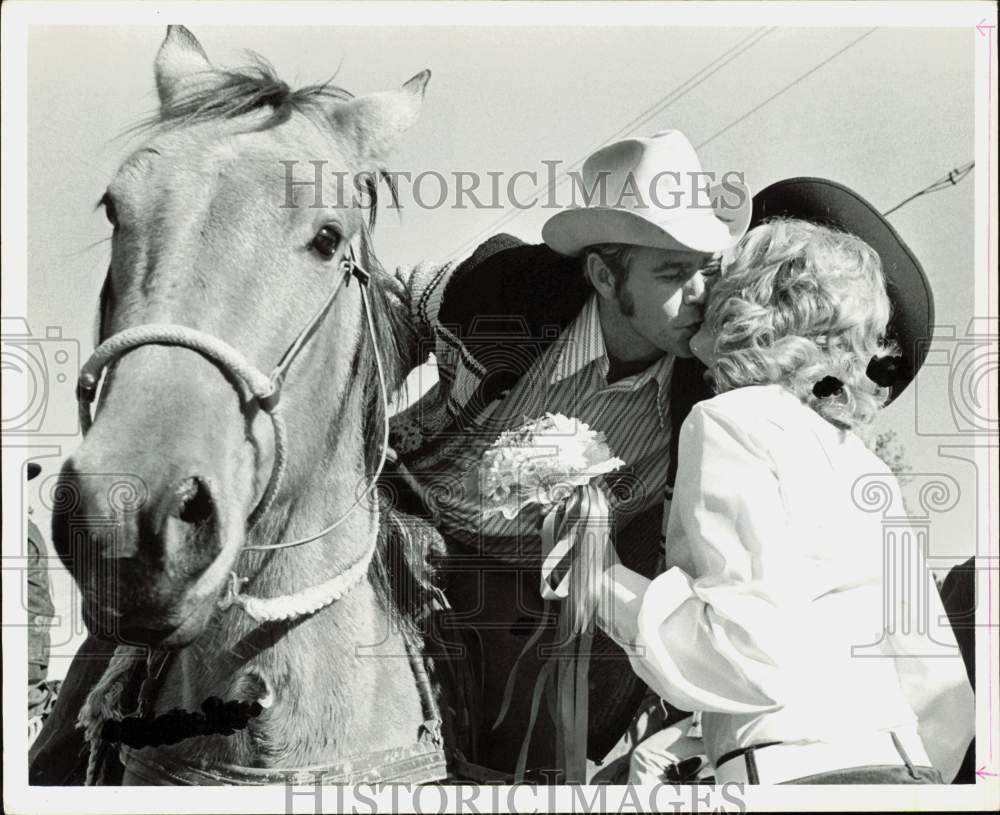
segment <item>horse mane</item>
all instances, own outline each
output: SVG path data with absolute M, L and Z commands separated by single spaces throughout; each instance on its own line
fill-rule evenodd
M 443 551 L 443 539 L 430 523 L 396 510 L 389 501 L 380 501 L 380 523 L 379 538 L 369 575 L 380 602 L 400 631 L 413 642 L 419 642 L 423 617 L 434 595 L 434 572 L 430 559 Z M 361 260 L 370 274 L 369 301 L 386 384 L 390 397 L 398 391 L 407 373 L 403 361 L 406 357 L 403 349 L 409 345 L 413 328 L 404 309 L 393 299 L 394 279 L 383 268 L 375 255 L 371 229 L 362 227 Z M 372 350 L 365 341 L 361 347 L 359 373 L 364 389 L 363 433 L 367 478 L 374 477 L 382 455 L 385 416 L 380 384 Z

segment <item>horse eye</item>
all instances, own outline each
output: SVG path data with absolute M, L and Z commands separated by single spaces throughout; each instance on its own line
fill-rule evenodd
M 117 224 L 117 211 L 113 200 L 109 194 L 105 193 L 102 197 L 100 203 L 103 206 L 107 219 L 111 225 L 116 226 Z
M 327 261 L 333 258 L 341 241 L 341 236 L 337 228 L 331 225 L 324 225 L 314 237 L 309 246 Z

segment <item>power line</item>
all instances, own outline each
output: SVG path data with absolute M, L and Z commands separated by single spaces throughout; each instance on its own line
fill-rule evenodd
M 730 63 L 775 31 L 776 27 L 757 29 L 695 73 L 651 106 L 627 123 L 615 133 L 605 139 L 600 146 L 604 146 L 635 131 L 668 107 L 693 90 Z M 567 168 L 569 170 L 582 165 L 590 154 L 589 152 Z
M 890 215 L 912 201 L 922 196 L 945 189 L 951 186 L 955 186 L 967 176 L 970 174 L 975 165 L 975 161 L 971 161 L 966 164 L 954 169 L 950 170 L 947 175 L 931 184 L 927 187 L 908 197 L 893 207 L 883 213 L 884 217 Z
M 690 76 L 627 123 L 615 133 L 606 138 L 600 146 L 606 145 L 636 130 L 693 90 L 776 30 L 776 27 L 756 29 L 748 35 Z M 466 242 L 450 256 L 457 257 L 477 245 L 484 238 L 516 218 L 522 210 L 514 210 L 507 213 Z M 583 164 L 592 150 L 562 171 L 562 176 L 555 186 L 556 188 L 571 177 L 567 174 Z M 533 191 L 532 196 L 536 196 L 545 191 L 545 185 L 540 185 Z
M 766 99 L 736 119 L 726 125 L 710 137 L 696 146 L 696 149 L 700 149 L 733 127 L 739 124 L 764 107 L 853 47 L 876 31 L 878 27 L 874 27 L 846 45 L 783 87 Z

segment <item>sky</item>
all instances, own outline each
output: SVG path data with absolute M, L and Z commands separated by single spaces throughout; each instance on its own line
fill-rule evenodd
M 492 27 L 191 27 L 214 62 L 231 66 L 245 63 L 246 48 L 261 53 L 292 86 L 330 78 L 356 94 L 396 87 L 425 67 L 433 71 L 420 120 L 407 136 L 392 167 L 414 173 L 544 171 L 543 160 L 570 166 L 613 138 L 679 128 L 698 149 L 704 168 L 743 171 L 752 190 L 794 175 L 822 176 L 849 185 L 884 211 L 974 157 L 974 29 L 879 28 Z M 151 65 L 165 28 L 137 27 L 34 27 L 28 42 L 28 321 L 35 337 L 55 327 L 86 356 L 90 352 L 96 299 L 107 263 L 109 227 L 95 205 L 119 163 L 140 143 L 120 134 L 156 107 Z M 945 376 L 961 339 L 973 314 L 974 184 L 969 180 L 906 205 L 890 220 L 923 263 L 935 293 L 939 337 L 934 347 L 939 362 L 880 417 L 880 427 L 895 429 L 914 472 L 952 477 L 960 493 L 954 508 L 935 517 L 931 531 L 931 555 L 968 558 L 975 550 L 975 467 L 938 450 L 955 425 Z M 421 208 L 404 192 L 401 212 L 384 212 L 375 241 L 385 266 L 452 258 L 495 231 L 507 231 L 535 243 L 551 210 Z M 72 378 L 52 387 L 46 422 L 73 422 Z M 59 438 L 63 456 L 72 451 L 75 440 Z M 43 464 L 53 473 L 60 459 L 56 455 Z M 417 388 L 434 376 L 422 370 Z

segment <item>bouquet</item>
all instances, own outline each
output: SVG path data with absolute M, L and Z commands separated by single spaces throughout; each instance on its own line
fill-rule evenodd
M 623 466 L 625 462 L 612 455 L 602 432 L 592 430 L 586 423 L 560 414 L 546 413 L 542 418 L 528 422 L 519 428 L 504 432 L 484 454 L 481 468 L 482 484 L 481 493 L 486 500 L 485 517 L 501 514 L 510 521 L 526 507 L 537 503 L 545 514 L 567 501 L 577 488 L 589 484 L 594 478 Z

